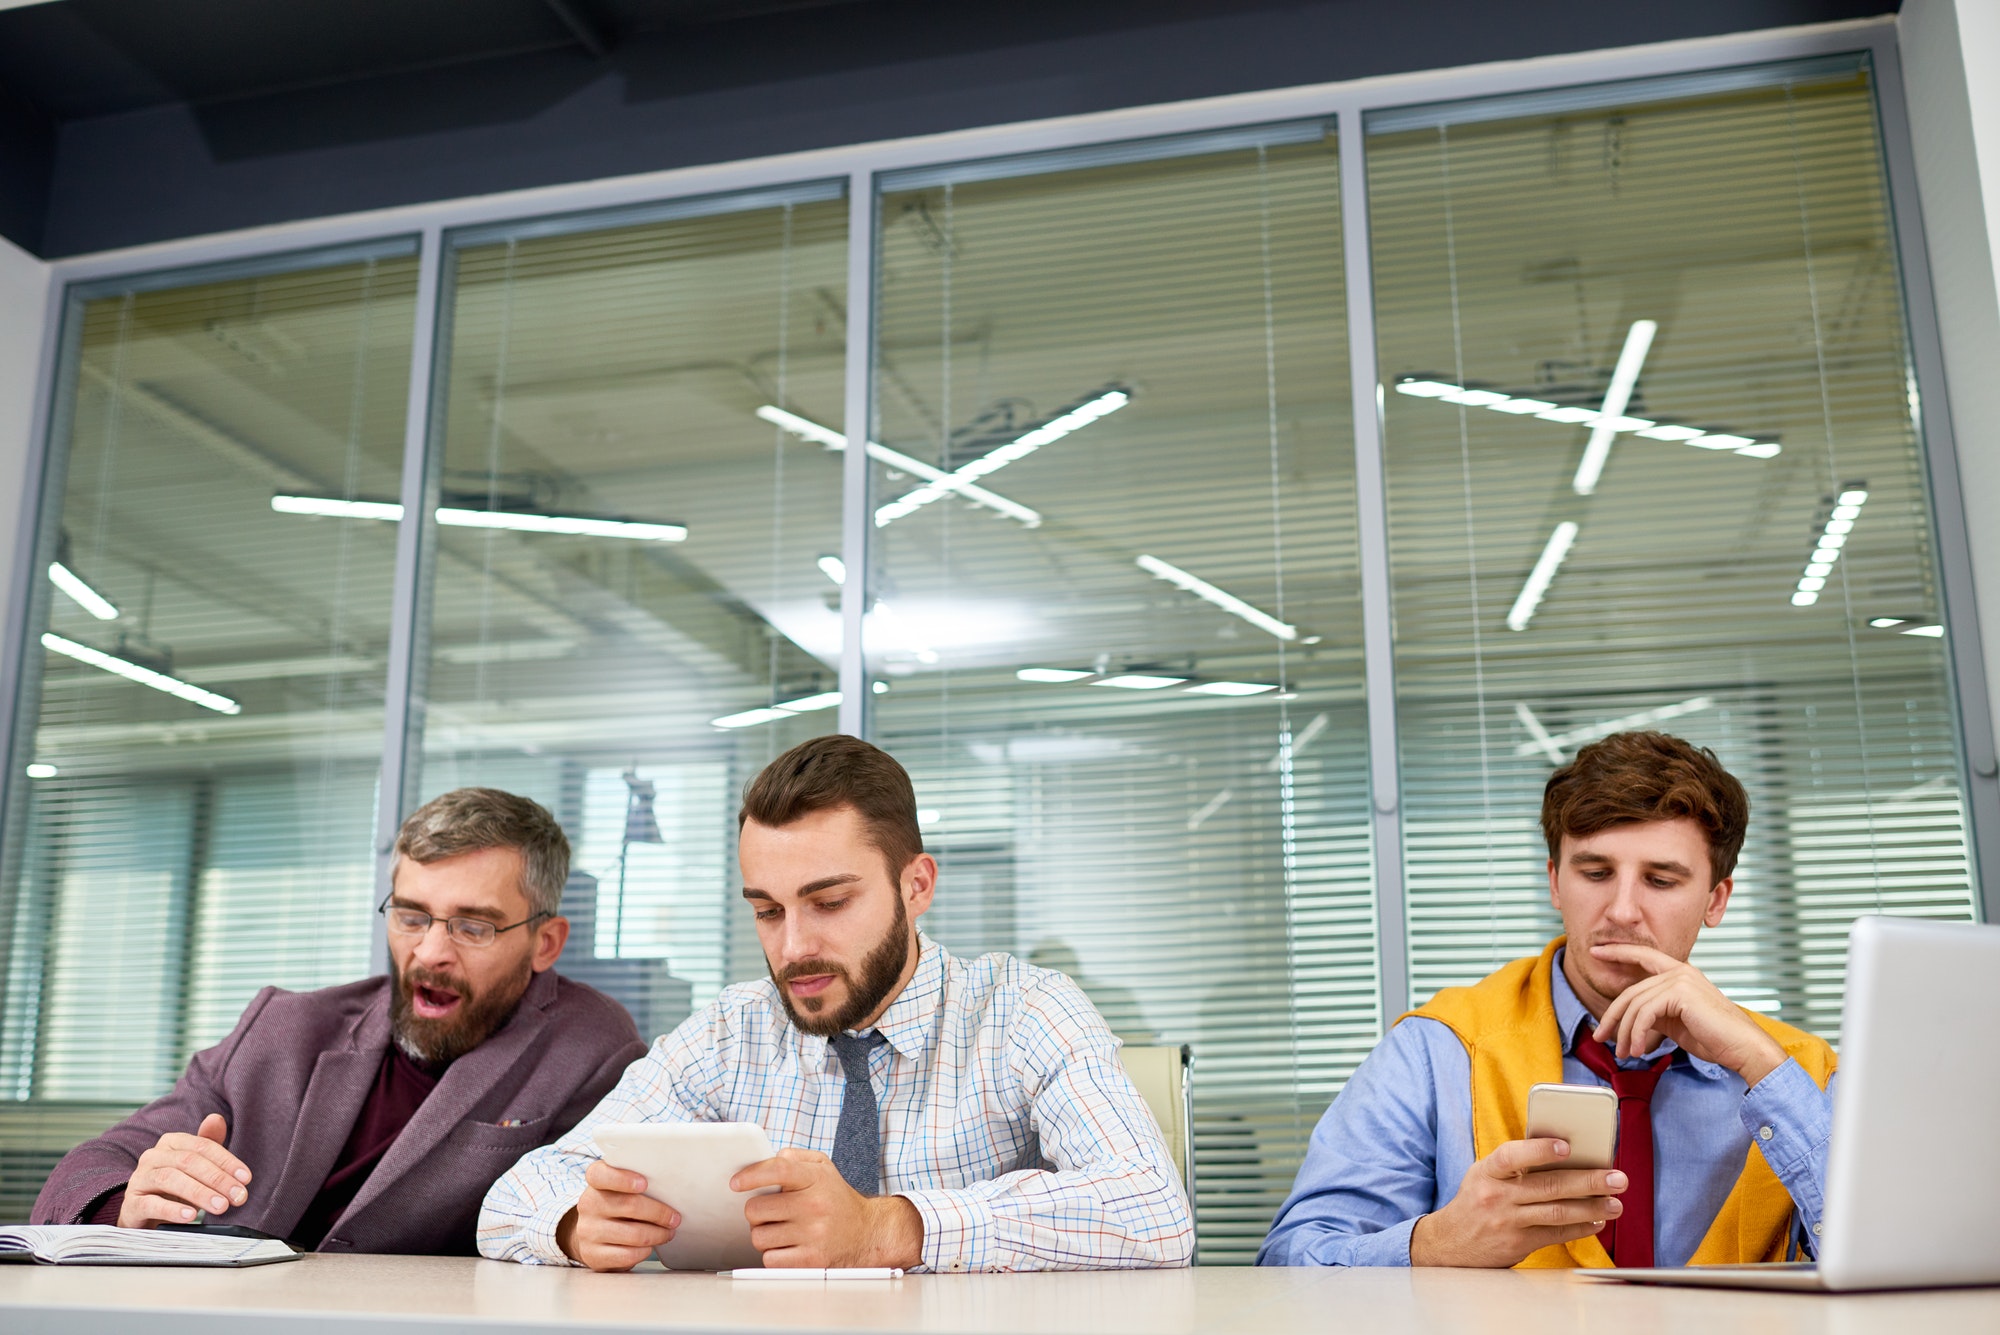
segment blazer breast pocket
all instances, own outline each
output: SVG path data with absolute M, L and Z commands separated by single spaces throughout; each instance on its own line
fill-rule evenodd
M 554 1120 L 551 1115 L 530 1119 L 495 1123 L 466 1119 L 454 1128 L 447 1138 L 447 1142 L 457 1148 L 479 1151 L 501 1151 L 519 1154 L 535 1148 L 554 1137 Z

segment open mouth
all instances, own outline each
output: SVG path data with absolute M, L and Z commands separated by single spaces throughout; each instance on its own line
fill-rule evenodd
M 411 991 L 412 1009 L 417 1016 L 428 1019 L 439 1019 L 452 1014 L 462 1001 L 459 994 L 449 989 L 420 984 L 414 986 Z

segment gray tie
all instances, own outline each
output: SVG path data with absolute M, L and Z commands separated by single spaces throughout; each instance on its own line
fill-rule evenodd
M 887 1041 L 877 1031 L 864 1035 L 839 1034 L 831 1039 L 831 1045 L 845 1072 L 845 1087 L 832 1155 L 834 1165 L 849 1185 L 865 1196 L 876 1196 L 880 1185 L 881 1142 L 877 1101 L 869 1076 L 869 1055 L 873 1048 Z

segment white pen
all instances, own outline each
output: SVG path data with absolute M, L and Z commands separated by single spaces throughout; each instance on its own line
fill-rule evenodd
M 734 1279 L 765 1280 L 879 1280 L 899 1278 L 905 1273 L 901 1268 L 768 1268 L 738 1269 L 722 1272 L 727 1277 Z

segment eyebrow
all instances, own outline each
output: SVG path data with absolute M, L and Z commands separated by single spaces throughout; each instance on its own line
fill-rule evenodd
M 1662 861 L 1657 860 L 1641 863 L 1645 870 L 1673 873 L 1683 876 L 1692 876 L 1692 869 L 1686 865 L 1673 861 Z M 1571 866 L 1598 865 L 1610 865 L 1615 861 L 1610 856 L 1599 853 L 1584 851 L 1572 855 L 1569 861 Z
M 795 893 L 802 898 L 830 889 L 859 882 L 863 879 L 859 873 L 841 873 L 807 883 Z M 743 898 L 774 901 L 774 897 L 766 891 L 746 886 L 742 891 Z
M 436 918 L 466 917 L 498 922 L 504 921 L 506 915 L 496 909 L 485 907 L 468 907 L 452 913 L 430 915 Z M 430 914 L 430 910 L 399 895 L 394 895 L 390 902 L 392 907 L 406 908 Z

